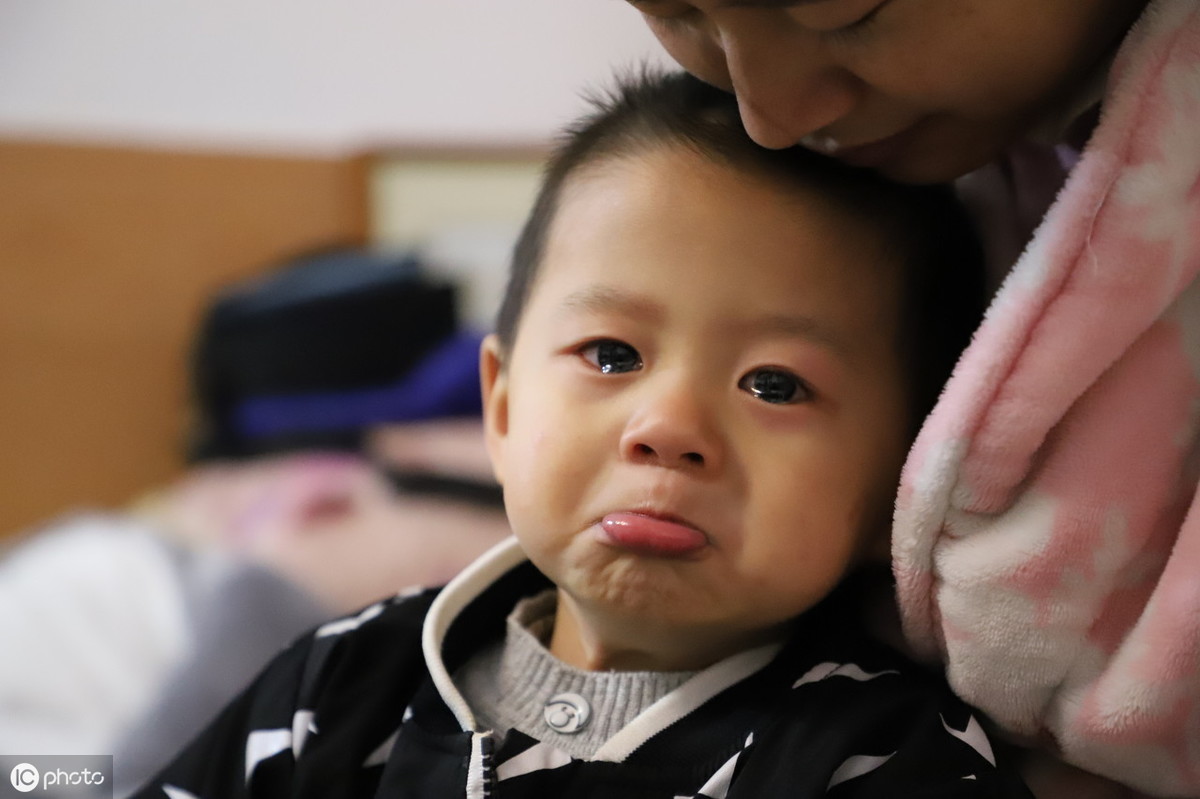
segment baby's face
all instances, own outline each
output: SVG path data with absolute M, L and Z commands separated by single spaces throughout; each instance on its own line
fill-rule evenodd
M 916 182 L 947 181 L 983 164 L 1067 98 L 1088 73 L 1095 70 L 1142 9 L 1147 0 L 825 0 L 809 2 L 698 0 L 629 0 L 642 13 L 668 52 L 686 69 L 709 83 L 736 93 L 748 133 L 765 146 L 780 147 L 800 142 L 859 165 L 873 167 L 896 179 Z
M 829 210 L 815 197 L 781 188 L 676 147 L 593 166 L 567 184 L 514 344 L 503 369 L 488 382 L 495 342 L 485 344 L 485 411 L 491 455 L 504 490 L 510 523 L 533 562 L 557 584 L 577 610 L 618 625 L 623 619 L 650 629 L 694 632 L 713 651 L 734 651 L 774 630 L 824 597 L 870 545 L 885 542 L 893 494 L 906 446 L 906 391 L 897 345 L 899 273 L 866 223 Z

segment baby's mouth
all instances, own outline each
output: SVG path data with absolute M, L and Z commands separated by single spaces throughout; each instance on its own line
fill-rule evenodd
M 675 558 L 693 555 L 710 545 L 708 536 L 701 530 L 685 520 L 673 516 L 633 511 L 608 513 L 599 523 L 607 543 L 618 548 L 656 557 Z

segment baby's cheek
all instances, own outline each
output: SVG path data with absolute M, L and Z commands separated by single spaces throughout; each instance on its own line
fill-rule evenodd
M 532 555 L 536 551 L 553 551 L 561 548 L 564 535 L 570 528 L 570 509 L 573 504 L 563 482 L 557 479 L 551 463 L 534 460 L 510 475 L 505 492 L 506 510 L 512 530 L 527 552 Z

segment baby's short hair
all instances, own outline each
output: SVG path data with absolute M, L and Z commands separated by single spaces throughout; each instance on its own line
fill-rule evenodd
M 682 72 L 665 73 L 647 69 L 619 80 L 612 92 L 591 98 L 594 110 L 566 130 L 546 165 L 539 194 L 514 248 L 507 287 L 496 326 L 502 355 L 510 351 L 541 262 L 563 189 L 572 176 L 588 166 L 679 145 L 715 162 L 752 173 L 786 190 L 815 192 L 840 211 L 878 229 L 904 269 L 900 351 L 911 379 L 912 434 L 929 411 L 981 317 L 985 299 L 982 249 L 972 224 L 949 186 L 916 186 L 894 183 L 870 171 L 848 166 L 798 146 L 774 151 L 757 145 L 744 130 L 735 98 Z

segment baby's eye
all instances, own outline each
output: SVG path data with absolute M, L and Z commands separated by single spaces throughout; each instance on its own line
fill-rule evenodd
M 738 386 L 753 396 L 766 402 L 776 404 L 794 404 L 809 400 L 812 396 L 811 390 L 805 382 L 790 372 L 775 368 L 761 368 L 751 371 L 740 379 Z
M 640 354 L 631 346 L 619 341 L 606 339 L 592 342 L 582 347 L 580 351 L 580 355 L 604 374 L 624 373 L 641 369 L 643 364 Z

